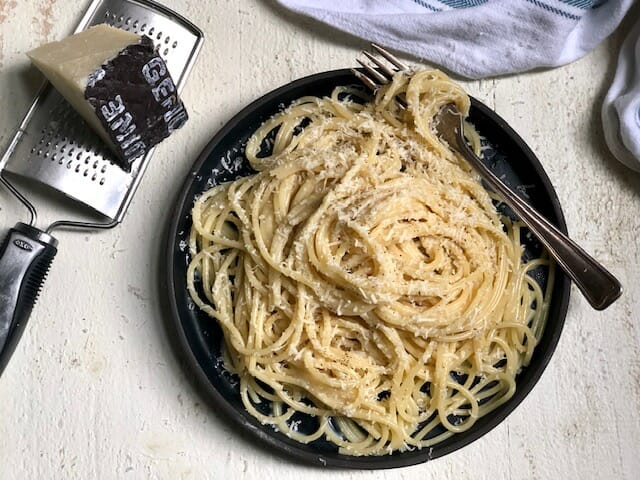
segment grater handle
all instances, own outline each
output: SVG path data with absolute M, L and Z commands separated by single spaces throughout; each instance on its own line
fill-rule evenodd
M 32 226 L 23 223 L 19 223 L 10 230 L 4 241 L 0 246 L 0 376 L 4 370 L 24 330 L 26 324 L 48 272 L 52 261 L 57 252 L 57 239 Z

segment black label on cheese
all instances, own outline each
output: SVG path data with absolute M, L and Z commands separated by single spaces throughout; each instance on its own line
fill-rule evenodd
M 116 57 L 94 72 L 89 78 L 84 97 L 91 104 L 117 150 L 118 164 L 126 171 L 130 171 L 133 161 L 146 153 L 154 146 L 170 135 L 175 130 L 183 126 L 188 116 L 183 104 L 179 98 L 173 81 L 163 60 L 154 49 L 152 41 L 149 37 L 143 36 L 140 43 L 131 45 L 122 50 Z

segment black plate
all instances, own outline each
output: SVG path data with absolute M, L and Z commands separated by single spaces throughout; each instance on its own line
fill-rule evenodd
M 470 430 L 453 436 L 431 448 L 383 456 L 355 457 L 339 454 L 334 444 L 321 440 L 306 445 L 294 441 L 267 425 L 263 425 L 245 411 L 237 390 L 237 381 L 226 372 L 220 358 L 221 332 L 215 321 L 198 310 L 189 297 L 186 287 L 186 271 L 188 263 L 186 244 L 191 225 L 190 211 L 196 197 L 215 183 L 231 180 L 251 172 L 243 155 L 246 140 L 264 121 L 296 99 L 306 95 L 328 96 L 335 86 L 358 83 L 347 69 L 316 74 L 290 83 L 262 97 L 244 109 L 216 134 L 197 160 L 185 182 L 172 214 L 166 261 L 166 290 L 171 306 L 172 324 L 178 349 L 190 374 L 196 377 L 201 389 L 222 416 L 231 419 L 259 440 L 299 460 L 322 466 L 375 469 L 400 467 L 420 463 L 452 452 L 479 438 L 501 422 L 526 396 L 538 380 L 552 356 L 563 326 L 569 299 L 569 281 L 559 270 L 553 292 L 547 325 L 530 365 L 517 377 L 517 390 L 514 397 L 487 416 L 478 420 Z M 538 160 L 520 137 L 497 114 L 473 98 L 470 119 L 488 143 L 484 158 L 493 170 L 511 186 L 527 197 L 530 202 L 566 234 L 566 227 L 560 205 L 553 187 Z M 534 239 L 525 244 L 526 254 L 539 256 L 540 246 Z

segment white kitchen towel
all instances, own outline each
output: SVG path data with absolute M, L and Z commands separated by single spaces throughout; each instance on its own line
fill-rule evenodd
M 608 147 L 618 160 L 636 171 L 640 171 L 640 20 L 636 20 L 636 24 L 624 42 L 620 52 L 616 74 L 604 101 L 602 111 L 602 119 L 605 137 Z
M 524 71 L 538 67 L 559 66 L 578 59 L 590 51 L 617 27 L 633 0 L 277 0 L 284 6 L 299 13 L 309 16 L 360 37 L 437 64 L 466 77 L 477 78 Z
M 468 78 L 478 78 L 520 72 L 541 67 L 554 67 L 569 63 L 585 55 L 615 30 L 635 0 L 276 0 L 287 8 L 314 18 L 367 40 L 429 61 Z M 602 114 L 606 140 L 613 154 L 627 166 L 640 171 L 640 20 L 621 51 L 617 73 L 604 103 Z

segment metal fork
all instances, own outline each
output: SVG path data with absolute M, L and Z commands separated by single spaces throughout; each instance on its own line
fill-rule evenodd
M 622 290 L 620 282 L 607 270 L 578 245 L 559 230 L 498 178 L 468 146 L 463 133 L 463 116 L 454 104 L 448 104 L 443 107 L 433 120 L 433 124 L 439 138 L 465 158 L 481 175 L 486 182 L 519 217 L 546 248 L 548 252 L 573 281 L 594 309 L 603 310 L 620 297 Z M 409 70 L 407 66 L 386 50 L 375 44 L 370 44 L 382 59 L 365 51 L 361 52 L 370 62 L 357 60 L 363 69 L 351 69 L 355 76 L 367 87 L 374 91 L 388 83 L 396 73 Z M 406 103 L 403 98 L 398 100 L 405 107 Z

